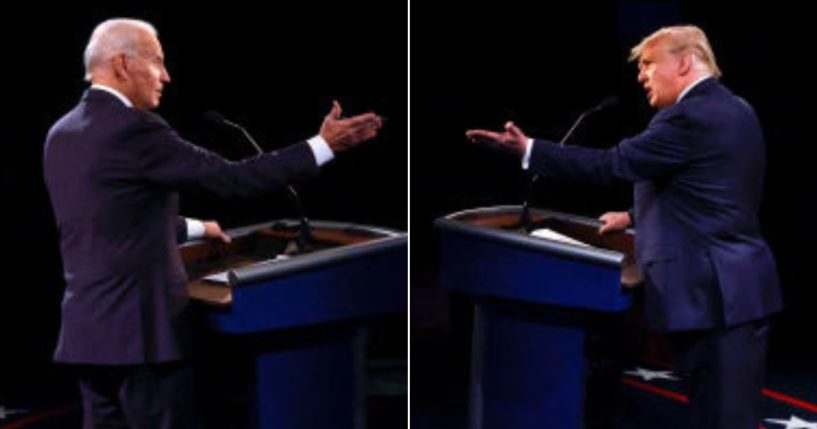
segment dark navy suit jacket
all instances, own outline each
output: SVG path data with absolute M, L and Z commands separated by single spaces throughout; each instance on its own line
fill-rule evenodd
M 642 134 L 622 141 L 612 149 L 604 150 L 560 146 L 549 141 L 535 140 L 529 165 L 539 174 L 574 181 L 605 185 L 617 178 L 634 182 L 634 208 L 636 236 L 636 258 L 645 276 L 645 310 L 648 323 L 653 329 L 671 331 L 730 326 L 764 317 L 783 308 L 775 261 L 760 232 L 757 215 L 764 181 L 765 144 L 757 118 L 751 106 L 710 77 L 696 85 L 678 102 L 659 111 Z
M 54 360 L 62 362 L 100 364 L 139 364 L 171 361 L 183 358 L 188 354 L 188 338 L 185 314 L 186 302 L 186 277 L 177 246 L 177 239 L 186 236 L 178 214 L 178 190 L 196 187 L 223 197 L 246 196 L 262 193 L 317 173 L 316 162 L 307 144 L 303 143 L 238 162 L 231 162 L 185 141 L 156 114 L 129 108 L 111 94 L 90 88 L 76 107 L 54 124 L 47 137 L 44 155 L 44 175 L 58 227 L 66 287 L 62 307 L 62 325 Z

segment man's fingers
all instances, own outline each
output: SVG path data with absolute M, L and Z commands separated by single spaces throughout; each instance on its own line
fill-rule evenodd
M 382 124 L 380 117 L 374 113 L 369 112 L 345 119 L 344 120 L 346 124 L 353 127 L 362 125 L 366 126 L 373 125 L 378 125 Z
M 486 130 L 466 130 L 466 136 L 470 141 L 488 140 L 492 141 L 497 142 L 501 140 L 501 135 L 498 133 Z
M 372 136 L 370 138 L 376 135 L 381 126 L 379 122 L 376 121 L 372 122 L 359 122 L 354 124 L 346 123 L 346 133 L 351 137 L 357 139 L 361 139 L 365 136 Z
M 604 223 L 599 227 L 598 231 L 599 235 L 604 234 L 610 230 L 611 224 L 611 218 L 612 214 L 608 212 L 601 215 L 598 219 Z
M 598 219 L 604 223 L 599 229 L 600 234 L 616 232 L 626 229 L 630 224 L 628 214 L 621 212 L 607 212 L 600 216 Z
M 340 118 L 342 114 L 342 109 L 338 101 L 337 100 L 333 100 L 333 104 L 328 116 L 333 119 L 340 119 Z
M 376 137 L 379 131 L 379 126 L 375 127 L 367 127 L 363 129 L 364 139 L 364 140 L 368 140 L 373 138 Z
M 378 134 L 378 130 L 376 127 L 365 125 L 360 125 L 355 127 L 348 127 L 343 134 L 338 140 L 342 146 L 348 148 L 356 145 L 362 142 L 375 138 Z
M 517 138 L 525 138 L 524 134 L 512 121 L 508 121 L 505 126 L 505 129 L 513 136 Z

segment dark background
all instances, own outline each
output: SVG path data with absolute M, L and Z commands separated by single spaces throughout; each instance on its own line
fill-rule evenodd
M 466 298 L 441 291 L 435 280 L 438 268 L 437 235 L 431 224 L 435 218 L 463 209 L 504 204 L 519 204 L 527 182 L 517 159 L 466 143 L 463 132 L 470 128 L 501 129 L 503 122 L 513 119 L 527 135 L 559 140 L 581 112 L 614 95 L 622 101 L 618 109 L 591 117 L 576 133 L 571 143 L 604 149 L 643 129 L 653 113 L 637 80 L 637 66 L 627 62 L 630 48 L 661 26 L 690 23 L 706 31 L 724 75 L 720 81 L 754 105 L 767 139 L 767 165 L 764 198 L 760 213 L 763 232 L 777 258 L 787 309 L 777 317 L 772 339 L 771 361 L 780 363 L 793 356 L 812 367 L 817 355 L 812 329 L 817 325 L 817 290 L 812 279 L 817 242 L 817 182 L 814 178 L 813 119 L 814 90 L 811 61 L 814 39 L 807 13 L 788 2 L 742 2 L 662 1 L 537 2 L 533 4 L 507 1 L 482 5 L 471 4 L 443 9 L 416 4 L 413 9 L 411 117 L 412 121 L 411 236 L 411 343 L 414 410 L 433 408 L 434 385 L 444 374 L 457 373 L 464 384 L 468 376 L 468 344 L 470 340 L 470 303 Z M 533 206 L 597 217 L 606 211 L 627 209 L 632 201 L 630 184 L 607 189 L 569 185 L 543 180 L 536 189 Z M 452 345 L 447 352 L 462 354 L 445 364 L 443 344 Z
M 208 109 L 217 109 L 229 118 L 244 125 L 264 148 L 272 150 L 316 135 L 333 98 L 340 101 L 347 116 L 373 110 L 389 119 L 379 138 L 343 155 L 324 167 L 318 179 L 299 187 L 308 217 L 407 229 L 407 14 L 405 5 L 316 3 L 251 5 L 237 2 L 198 3 L 132 7 L 51 7 L 31 2 L 3 17 L 3 106 L 0 151 L 0 200 L 6 249 L 3 256 L 0 301 L 0 396 L 33 392 L 45 395 L 65 383 L 65 372 L 50 363 L 58 329 L 63 284 L 56 233 L 42 177 L 41 159 L 44 140 L 50 125 L 77 103 L 86 86 L 81 55 L 95 25 L 107 18 L 123 16 L 149 20 L 158 30 L 172 82 L 167 86 L 158 112 L 188 140 L 234 159 L 253 154 L 252 148 L 236 132 L 211 126 L 200 117 Z M 197 194 L 182 194 L 182 215 L 217 220 L 226 228 L 284 217 L 295 217 L 294 206 L 283 192 L 251 200 L 220 200 Z M 406 360 L 406 324 L 404 315 L 388 320 L 373 333 L 372 341 L 378 355 Z

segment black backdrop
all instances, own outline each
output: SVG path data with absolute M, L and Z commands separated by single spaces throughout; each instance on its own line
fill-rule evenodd
M 166 92 L 159 112 L 192 141 L 233 157 L 242 155 L 241 140 L 227 131 L 210 129 L 199 117 L 206 109 L 216 109 L 245 124 L 268 149 L 314 135 L 333 97 L 338 97 L 351 114 L 373 108 L 390 118 L 382 137 L 326 167 L 319 179 L 301 190 L 310 216 L 407 228 L 406 112 L 406 13 L 405 4 L 317 4 L 248 6 L 232 2 L 218 6 L 172 5 L 123 8 L 78 7 L 54 9 L 31 2 L 3 16 L 3 101 L 0 180 L 4 245 L 0 309 L 0 390 L 27 387 L 33 375 L 51 376 L 48 362 L 56 333 L 62 288 L 54 228 L 41 177 L 42 141 L 50 124 L 75 103 L 83 90 L 81 52 L 95 23 L 112 16 L 134 16 L 152 21 L 160 31 L 173 81 Z M 817 324 L 817 290 L 811 277 L 817 239 L 817 180 L 813 179 L 811 61 L 813 41 L 809 14 L 781 1 L 739 5 L 697 1 L 605 1 L 527 4 L 504 2 L 489 5 L 428 3 L 412 5 L 412 154 L 411 207 L 412 287 L 423 291 L 435 286 L 436 255 L 432 220 L 443 214 L 470 207 L 518 202 L 524 182 L 515 161 L 465 144 L 462 131 L 473 126 L 498 128 L 504 120 L 513 119 L 529 134 L 557 139 L 581 111 L 610 95 L 620 96 L 622 108 L 589 124 L 579 135 L 587 145 L 605 147 L 643 127 L 651 113 L 635 80 L 635 66 L 626 63 L 627 48 L 659 26 L 684 22 L 699 24 L 708 33 L 724 73 L 723 82 L 755 106 L 766 133 L 768 148 L 765 197 L 761 212 L 762 226 L 779 262 L 787 305 L 773 340 L 778 346 L 815 351 L 808 332 Z M 182 208 L 190 215 L 215 218 L 230 226 L 293 214 L 289 202 L 281 195 L 253 201 L 216 201 L 200 195 L 185 195 Z M 536 194 L 536 205 L 593 216 L 629 205 L 629 190 L 625 185 L 608 191 L 543 183 Z M 435 303 L 414 301 L 413 313 L 427 314 Z
M 232 158 L 253 154 L 252 149 L 233 131 L 213 128 L 200 117 L 207 109 L 215 109 L 248 128 L 264 148 L 272 149 L 314 136 L 335 97 L 350 115 L 373 109 L 389 119 L 378 139 L 343 155 L 324 168 L 319 178 L 299 188 L 309 217 L 407 229 L 407 18 L 405 5 L 317 3 L 293 4 L 289 2 L 251 5 L 234 2 L 171 4 L 135 7 L 53 7 L 31 2 L 3 15 L 3 96 L 1 165 L 4 251 L 0 300 L 0 398 L 10 391 L 43 390 L 38 382 L 63 373 L 49 364 L 59 323 L 59 303 L 63 289 L 55 229 L 42 178 L 41 158 L 43 141 L 50 125 L 76 103 L 84 90 L 82 52 L 94 26 L 109 17 L 125 16 L 149 20 L 158 29 L 172 81 L 166 89 L 158 112 L 187 139 Z M 182 195 L 182 214 L 216 220 L 229 227 L 295 215 L 292 203 L 282 192 L 252 200 L 224 201 L 197 194 Z M 394 343 L 385 347 L 393 351 L 405 348 L 405 327 L 398 319 L 387 326 Z

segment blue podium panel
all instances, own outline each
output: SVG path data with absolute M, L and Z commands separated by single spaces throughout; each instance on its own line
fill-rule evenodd
M 470 210 L 453 214 L 437 220 L 436 224 L 440 231 L 441 259 L 439 281 L 443 288 L 473 296 L 475 305 L 470 408 L 470 429 L 517 429 L 543 427 L 584 428 L 585 366 L 586 317 L 596 312 L 613 313 L 630 308 L 631 299 L 621 285 L 637 283 L 639 275 L 632 261 L 632 231 L 601 237 L 597 232 L 599 221 L 543 210 L 532 210 L 529 222 L 521 222 L 521 207 L 507 206 Z
M 472 428 L 523 428 L 546 427 L 570 428 L 581 427 L 584 395 L 583 381 L 585 377 L 583 359 L 585 337 L 580 318 L 573 314 L 548 312 L 495 302 L 478 302 L 475 307 L 472 364 L 472 378 L 470 423 Z
M 376 250 L 368 254 L 352 258 L 330 261 L 322 265 L 318 262 L 310 269 L 286 272 L 257 281 L 234 286 L 232 292 L 232 304 L 228 310 L 213 312 L 212 321 L 219 331 L 234 333 L 249 333 L 369 317 L 385 313 L 406 311 L 406 296 L 405 287 L 407 275 L 407 268 L 405 242 L 378 243 Z M 327 252 L 345 251 L 343 249 L 334 249 Z
M 252 406 L 258 410 L 258 428 L 330 428 L 361 429 L 365 428 L 365 391 L 364 387 L 365 351 L 365 330 L 350 326 L 345 329 L 337 329 L 330 335 L 324 335 L 321 340 L 313 340 L 289 347 L 269 350 L 256 356 L 256 403 Z
M 183 246 L 181 251 L 189 272 L 191 298 L 200 303 L 207 326 L 219 336 L 230 339 L 217 347 L 234 347 L 247 356 L 229 363 L 250 366 L 235 373 L 250 374 L 234 396 L 248 396 L 238 402 L 248 417 L 227 422 L 232 427 L 291 429 L 363 429 L 365 422 L 363 382 L 365 358 L 366 323 L 379 315 L 405 311 L 407 296 L 407 242 L 405 234 L 374 227 L 326 222 L 312 222 L 312 241 L 305 246 L 299 235 L 298 222 L 287 220 L 230 231 L 231 244 L 196 242 Z M 212 427 L 225 424 L 221 420 Z
M 630 306 L 630 297 L 622 293 L 620 288 L 621 266 L 610 264 L 591 265 L 585 262 L 496 241 L 488 240 L 459 232 L 449 232 L 441 236 L 441 262 L 440 283 L 449 289 L 475 295 L 503 297 L 538 303 L 605 311 L 622 311 Z

